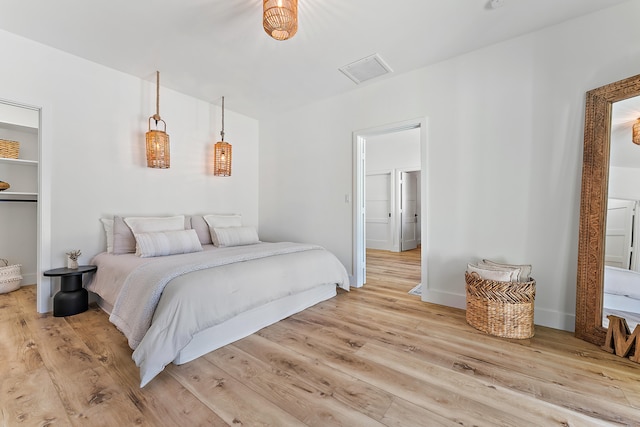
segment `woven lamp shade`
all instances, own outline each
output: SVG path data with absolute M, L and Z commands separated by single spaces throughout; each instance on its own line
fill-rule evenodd
M 266 33 L 275 39 L 280 41 L 289 39 L 295 35 L 298 29 L 298 0 L 263 0 L 263 27 Z
M 162 119 L 158 122 L 162 122 L 165 130 L 151 130 L 151 121 L 154 117 L 149 117 L 149 129 L 146 135 L 146 150 L 147 166 L 151 168 L 162 168 L 160 169 L 170 168 L 170 149 L 169 136 L 166 132 L 166 124 Z
M 214 176 L 231 176 L 232 154 L 232 145 L 224 141 L 220 141 L 215 144 L 214 149 Z
M 634 124 L 632 128 L 632 140 L 634 144 L 640 145 L 640 119 L 638 119 Z

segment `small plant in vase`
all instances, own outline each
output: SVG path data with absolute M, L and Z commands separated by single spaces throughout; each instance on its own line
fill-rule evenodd
M 81 254 L 81 250 L 74 250 L 76 251 L 67 252 L 66 254 L 68 258 L 67 259 L 67 268 L 72 269 L 78 269 L 78 259 Z

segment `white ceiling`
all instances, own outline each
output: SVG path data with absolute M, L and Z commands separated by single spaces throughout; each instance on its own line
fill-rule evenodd
M 256 0 L 0 0 L 0 28 L 155 83 L 155 70 L 161 71 L 161 85 L 219 105 L 222 95 L 228 109 L 259 119 L 274 111 L 293 108 L 359 87 L 339 71 L 340 67 L 377 52 L 395 72 L 361 84 L 366 85 L 510 38 L 629 0 L 501 0 L 502 6 L 492 10 L 488 0 L 299 0 L 299 32 L 291 40 L 277 42 L 266 35 L 261 24 L 262 2 Z

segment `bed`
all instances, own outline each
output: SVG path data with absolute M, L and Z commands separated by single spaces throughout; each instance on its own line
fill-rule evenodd
M 611 266 L 605 266 L 604 281 L 603 308 L 603 326 L 608 327 L 607 315 L 615 315 L 626 319 L 629 327 L 632 331 L 636 325 L 640 323 L 640 273 L 634 271 Z
M 97 255 L 90 261 L 99 268 L 85 287 L 96 295 L 97 303 L 110 315 L 110 319 L 126 337 L 133 352 L 132 357 L 139 369 L 142 388 L 170 363 L 182 364 L 257 331 L 262 328 L 336 295 L 338 286 L 349 290 L 349 279 L 344 267 L 334 255 L 317 245 L 284 242 L 268 243 L 258 241 L 255 232 L 240 226 L 208 227 L 213 239 L 208 240 L 203 228 L 197 233 L 192 223 L 194 217 L 174 219 L 177 230 L 160 230 L 146 225 L 141 228 L 135 226 L 128 228 L 135 240 L 136 253 L 132 253 L 130 244 L 124 252 L 117 248 L 122 239 L 116 236 L 128 230 L 122 228 L 127 218 L 115 217 L 112 232 L 115 240 L 111 244 L 111 249 Z M 157 241 L 151 245 L 152 255 L 145 251 L 145 238 L 150 236 Z M 183 229 L 176 224 L 183 220 Z

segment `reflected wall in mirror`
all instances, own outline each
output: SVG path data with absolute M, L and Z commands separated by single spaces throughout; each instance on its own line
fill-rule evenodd
M 640 96 L 636 96 L 612 104 L 607 210 L 606 217 L 603 292 L 603 327 L 609 327 L 608 315 L 615 315 L 625 319 L 631 331 L 640 322 L 640 252 L 637 240 L 640 235 L 640 146 L 634 140 L 640 143 L 640 131 L 634 139 L 633 130 L 634 124 L 639 123 L 640 113 Z
M 585 114 L 584 148 L 580 220 L 575 333 L 577 337 L 598 345 L 603 345 L 607 331 L 603 323 L 603 311 L 605 296 L 604 282 L 605 274 L 605 251 L 607 235 L 606 227 L 609 192 L 612 198 L 628 201 L 630 205 L 635 205 L 634 200 L 640 200 L 640 196 L 626 196 L 619 187 L 620 180 L 632 179 L 623 177 L 625 173 L 635 172 L 622 167 L 623 163 L 617 156 L 627 156 L 623 153 L 611 152 L 614 104 L 640 95 L 640 74 L 587 92 Z M 622 266 L 633 262 L 631 248 L 627 254 L 621 245 L 616 251 L 617 240 L 610 236 L 609 243 L 608 263 L 618 263 Z M 640 151 L 640 146 L 633 144 L 629 130 L 628 139 L 629 149 L 634 148 Z M 617 202 L 612 201 L 611 207 L 617 206 Z M 613 188 L 608 188 L 611 179 Z

